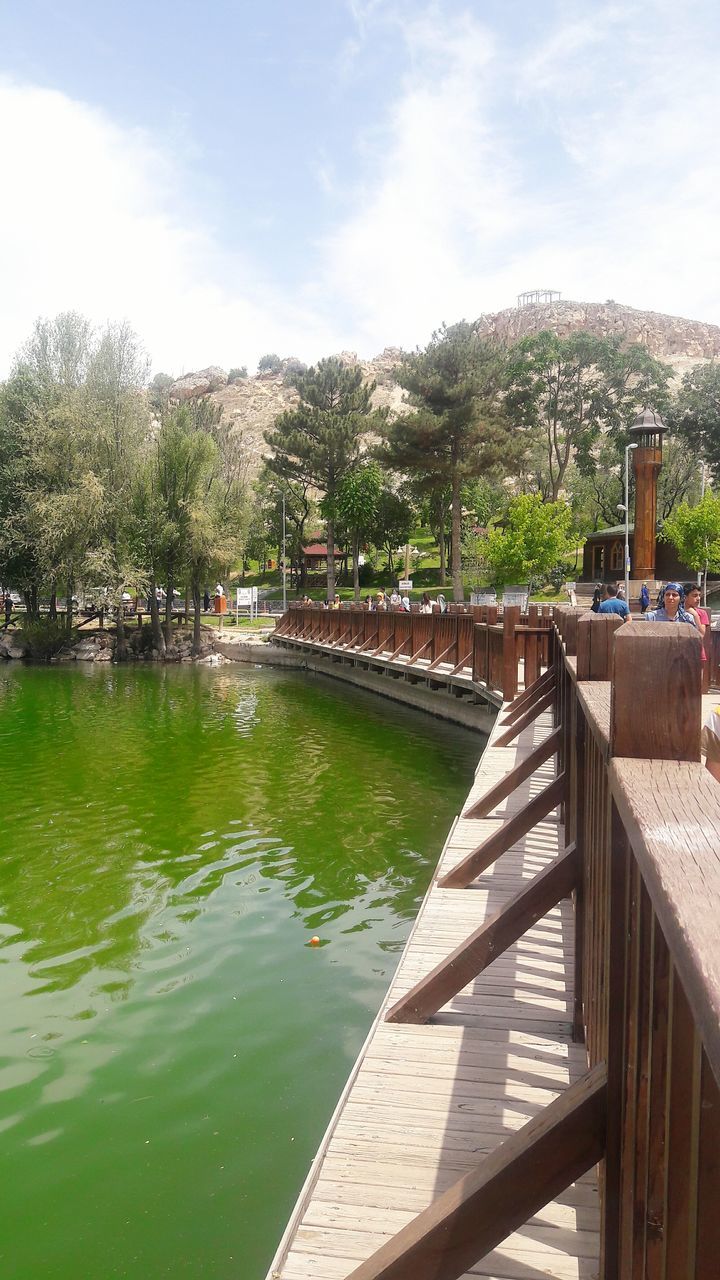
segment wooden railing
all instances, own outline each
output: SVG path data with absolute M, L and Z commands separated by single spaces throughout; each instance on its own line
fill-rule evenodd
M 714 1280 L 720 1271 L 720 789 L 701 764 L 701 645 L 691 626 L 644 623 L 621 626 L 618 619 L 560 607 L 549 640 L 550 667 L 511 705 L 494 746 L 510 745 L 535 717 L 552 707 L 554 727 L 467 815 L 481 817 L 554 754 L 555 779 L 450 871 L 439 887 L 465 888 L 559 804 L 566 839 L 557 859 L 395 1004 L 385 1015 L 392 1022 L 424 1022 L 570 892 L 575 902 L 574 1037 L 587 1045 L 588 1072 L 353 1272 L 350 1280 L 455 1280 L 584 1172 L 599 1162 L 601 1219 L 600 1280 Z M 506 611 L 505 626 L 517 644 L 523 628 Z M 487 668 L 497 626 L 488 622 Z
M 274 633 L 277 638 L 313 642 L 342 651 L 382 657 L 389 660 L 429 661 L 425 670 L 434 671 L 442 664 L 452 667 L 451 674 L 463 673 L 471 676 L 475 683 L 501 695 L 506 702 L 515 697 L 520 681 L 531 682 L 548 666 L 552 618 L 550 609 L 532 604 L 525 615 L 516 606 L 499 613 L 497 607 L 484 606 L 472 607 L 456 606 L 444 613 L 423 614 L 414 608 L 410 613 L 400 610 L 370 611 L 356 607 L 324 609 L 318 605 L 292 605 L 279 621 Z

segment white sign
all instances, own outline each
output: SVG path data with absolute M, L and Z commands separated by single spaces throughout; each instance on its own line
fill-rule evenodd
M 504 591 L 502 601 L 504 606 L 519 606 L 523 612 L 526 611 L 528 602 L 528 593 L 520 591 Z
M 258 590 L 256 586 L 249 588 L 236 588 L 236 620 L 241 607 L 248 607 L 250 618 L 257 617 L 258 607 Z
M 398 586 L 401 591 L 407 591 L 412 589 L 413 583 L 409 578 L 404 580 L 400 580 Z

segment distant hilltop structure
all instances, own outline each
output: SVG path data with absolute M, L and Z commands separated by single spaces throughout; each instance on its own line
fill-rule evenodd
M 561 294 L 559 291 L 544 289 L 527 291 L 517 295 L 517 305 L 518 309 L 530 306 L 549 304 L 561 300 Z
M 720 358 L 720 326 L 655 312 L 640 310 L 609 300 L 604 303 L 586 303 L 560 299 L 542 300 L 542 295 L 555 292 L 547 290 L 538 290 L 519 295 L 517 306 L 493 314 L 481 315 L 475 324 L 479 335 L 493 338 L 504 345 L 510 345 L 522 338 L 550 330 L 562 338 L 579 331 L 589 332 L 599 337 L 619 337 L 624 344 L 641 344 L 654 356 L 672 366 L 678 378 L 695 364 Z M 522 306 L 520 299 L 529 299 Z

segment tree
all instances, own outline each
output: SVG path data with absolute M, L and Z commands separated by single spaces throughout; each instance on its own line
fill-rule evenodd
M 282 359 L 275 353 L 269 353 L 262 356 L 258 362 L 258 373 L 266 372 L 277 373 L 281 371 L 282 367 Z
M 524 494 L 512 499 L 509 504 L 504 529 L 491 529 L 487 538 L 486 559 L 493 570 L 498 585 L 516 584 L 527 582 L 530 586 L 534 579 L 546 577 L 553 568 L 575 551 L 575 544 L 571 534 L 573 517 L 571 507 L 563 501 L 544 502 L 539 495 Z
M 512 350 L 508 361 L 505 400 L 508 411 L 517 425 L 528 431 L 535 450 L 531 452 L 531 472 L 541 496 L 557 501 L 569 466 L 574 462 L 587 474 L 597 469 L 595 451 L 603 431 L 608 431 L 624 447 L 627 431 L 638 408 L 650 402 L 661 410 L 667 402 L 667 382 L 671 371 L 637 345 L 622 350 L 618 340 L 600 338 L 582 331 L 564 338 L 548 331 L 521 340 Z
M 39 387 L 27 366 L 17 366 L 14 373 L 0 388 L 0 581 L 3 585 L 16 587 L 25 592 L 29 613 L 37 611 L 37 589 L 40 571 L 36 548 L 29 524 L 27 492 L 32 482 L 34 467 L 32 430 L 39 403 Z
M 720 498 L 708 491 L 696 505 L 692 506 L 684 500 L 664 523 L 659 538 L 674 545 L 682 561 L 697 572 L 711 570 L 717 572 L 720 568 Z
M 237 381 L 246 380 L 248 376 L 247 366 L 242 366 L 240 367 L 234 367 L 229 370 L 228 377 L 228 382 L 233 383 Z
M 351 469 L 343 476 L 338 485 L 334 505 L 334 513 L 348 531 L 352 541 L 354 598 L 357 603 L 360 599 L 359 556 L 361 540 L 370 535 L 377 516 L 382 487 L 382 475 L 376 463 L 367 462 Z
M 426 350 L 407 357 L 396 372 L 397 381 L 408 391 L 410 403 L 417 411 L 398 416 L 390 425 L 380 458 L 396 470 L 425 478 L 431 492 L 450 490 L 452 574 L 454 599 L 460 601 L 464 595 L 461 560 L 462 488 L 470 478 L 481 475 L 503 458 L 512 456 L 512 444 L 499 401 L 503 364 L 498 348 L 478 338 L 472 326 L 464 321 L 436 332 Z
M 396 548 L 407 542 L 415 524 L 416 514 L 406 495 L 395 492 L 387 483 L 379 494 L 374 521 L 369 531 L 369 538 L 376 547 L 384 549 L 388 557 L 388 570 L 391 576 L 394 572 L 393 554 Z
M 278 559 L 281 553 L 283 534 L 283 497 L 285 513 L 286 556 L 294 573 L 297 587 L 302 588 L 305 584 L 305 565 L 303 551 L 306 539 L 305 531 L 309 521 L 315 521 L 319 515 L 318 506 L 311 495 L 311 487 L 307 480 L 277 474 L 267 464 L 260 473 L 255 484 L 255 503 L 262 513 L 257 518 L 263 520 L 272 545 L 278 548 Z
M 89 363 L 93 354 L 93 331 L 90 322 L 77 312 L 69 311 L 58 314 L 53 320 L 45 319 L 37 320 L 30 338 L 21 349 L 17 358 L 15 368 L 21 365 L 26 368 L 45 394 L 53 394 L 57 389 L 76 390 L 84 383 Z
M 51 584 L 54 599 L 55 584 L 59 581 L 65 584 L 67 632 L 71 632 L 73 595 L 87 562 L 89 553 L 96 548 L 101 537 L 104 493 L 95 465 L 95 439 L 86 388 L 58 387 L 41 401 L 32 429 L 32 476 L 26 492 L 28 526 L 42 577 Z
M 684 375 L 680 388 L 671 406 L 668 416 L 668 423 L 688 441 L 696 455 L 705 460 L 712 470 L 716 478 L 720 478 L 720 363 L 714 362 L 704 365 L 696 365 Z
M 364 385 L 361 368 L 347 366 L 335 356 L 323 360 L 298 377 L 296 384 L 300 399 L 298 407 L 279 416 L 265 438 L 273 451 L 268 467 L 284 481 L 299 480 L 319 491 L 326 500 L 328 565 L 327 572 L 328 600 L 335 594 L 334 536 L 334 505 L 340 481 L 358 460 L 361 434 L 378 428 L 382 416 L 371 408 L 371 396 L 375 385 Z
M 148 398 L 152 413 L 158 418 L 168 409 L 169 391 L 175 380 L 164 372 L 159 372 L 154 376 L 149 385 Z
M 96 469 L 104 490 L 99 545 L 87 565 L 107 594 L 108 603 L 115 606 L 117 621 L 116 656 L 121 659 L 125 656 L 125 636 L 122 595 L 132 586 L 147 588 L 146 574 L 133 553 L 135 547 L 132 493 L 143 444 L 149 429 L 148 409 L 141 390 L 147 378 L 149 362 L 137 336 L 127 322 L 106 327 L 88 370 L 88 387 L 95 430 Z
M 168 647 L 171 643 L 173 593 L 179 575 L 191 565 L 191 516 L 207 487 L 208 478 L 216 463 L 217 447 L 208 433 L 194 429 L 191 412 L 185 404 L 171 411 L 163 421 L 157 438 L 154 465 L 156 475 L 153 487 L 164 515 L 160 533 L 159 558 L 163 568 L 166 590 L 165 639 Z

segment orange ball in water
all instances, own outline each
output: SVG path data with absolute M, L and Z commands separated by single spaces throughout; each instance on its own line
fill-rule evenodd
M 320 940 L 319 936 L 315 935 L 310 939 L 311 946 L 317 946 L 320 944 Z

